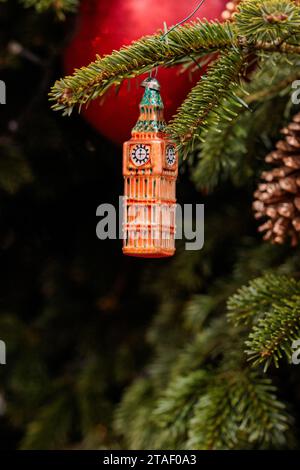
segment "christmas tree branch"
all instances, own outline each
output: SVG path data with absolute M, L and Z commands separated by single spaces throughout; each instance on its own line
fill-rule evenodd
M 75 106 L 81 106 L 103 95 L 113 85 L 119 86 L 124 79 L 131 78 L 148 71 L 157 66 L 171 66 L 180 62 L 219 51 L 221 57 L 209 72 L 192 91 L 169 127 L 170 135 L 178 145 L 190 150 L 190 142 L 200 137 L 200 131 L 205 128 L 209 114 L 220 106 L 220 115 L 224 112 L 221 101 L 232 98 L 233 86 L 238 83 L 244 67 L 251 52 L 260 51 L 285 54 L 289 53 L 300 54 L 299 44 L 300 12 L 299 6 L 291 0 L 247 0 L 241 3 L 233 23 L 224 23 L 201 21 L 191 23 L 170 31 L 167 36 L 161 33 L 143 38 L 103 58 L 97 57 L 96 61 L 87 66 L 75 71 L 73 75 L 64 78 L 56 82 L 50 93 L 50 100 L 54 101 L 53 108 L 69 115 Z
M 30 450 L 45 448 L 45 443 L 47 443 L 47 449 L 60 448 L 66 445 L 67 439 L 72 427 L 72 420 L 71 411 L 69 405 L 70 401 L 70 393 L 68 393 L 64 390 L 60 390 L 58 395 L 51 402 L 48 407 L 42 409 L 37 415 L 34 421 L 30 423 L 26 435 L 23 440 L 21 446 L 22 449 L 32 449 Z
M 267 130 L 266 122 L 271 109 L 282 104 L 277 95 L 283 96 L 290 92 L 290 87 L 294 80 L 300 79 L 300 73 L 298 56 L 284 56 L 277 54 L 273 56 L 262 57 L 260 61 L 260 68 L 252 75 L 249 82 L 243 84 L 243 88 L 237 91 L 237 96 L 225 99 L 221 106 L 231 111 L 221 115 L 217 125 L 215 119 L 210 116 L 200 144 L 197 164 L 193 168 L 192 178 L 199 189 L 212 190 L 220 180 L 230 179 L 235 183 L 240 184 L 253 173 L 250 163 L 252 164 L 252 157 L 256 155 L 256 150 L 253 144 L 254 135 L 258 135 Z M 280 121 L 281 109 L 278 109 L 278 113 L 270 123 L 276 129 L 277 121 Z
M 227 114 L 227 108 L 222 107 L 223 97 L 234 97 L 247 61 L 243 54 L 234 50 L 223 54 L 214 63 L 210 65 L 207 75 L 195 86 L 179 109 L 178 113 L 168 127 L 168 131 L 171 137 L 177 142 L 179 148 L 187 145 L 187 150 L 190 150 L 189 146 L 193 139 L 201 137 L 201 133 L 207 126 L 209 114 L 213 112 L 218 119 L 219 113 Z
M 300 79 L 300 71 L 293 73 L 287 78 L 280 80 L 272 85 L 268 88 L 265 88 L 252 93 L 245 97 L 245 103 L 249 105 L 257 101 L 261 101 L 269 98 L 273 96 L 277 95 L 283 90 L 290 86 L 293 82 Z
M 285 355 L 290 362 L 293 350 L 292 345 L 294 340 L 299 339 L 300 335 L 300 317 L 299 313 L 300 301 L 300 295 L 297 301 L 285 299 L 280 306 L 273 305 L 272 310 L 266 315 L 258 320 L 257 324 L 253 326 L 252 332 L 250 333 L 249 338 L 245 343 L 247 348 L 245 351 L 252 362 L 254 366 L 264 364 L 264 371 L 273 363 L 279 368 L 279 360 Z
M 186 58 L 208 54 L 218 51 L 229 49 L 233 46 L 234 50 L 239 50 L 242 56 L 244 48 L 248 51 L 248 44 L 240 38 L 235 38 L 234 29 L 229 23 L 224 24 L 203 22 L 204 23 L 194 23 L 173 31 L 165 42 L 162 34 L 142 38 L 131 45 L 114 52 L 110 55 L 102 58 L 98 57 L 96 61 L 75 71 L 73 75 L 64 78 L 56 82 L 50 93 L 50 100 L 55 102 L 53 109 L 62 111 L 66 115 L 70 115 L 75 105 L 82 105 L 105 94 L 112 85 L 120 85 L 124 79 L 132 78 L 148 71 L 159 65 L 172 66 Z M 269 52 L 300 53 L 300 47 L 284 43 L 278 44 L 262 42 L 251 45 L 254 50 L 260 50 Z
M 277 443 L 284 443 L 284 433 L 289 425 L 289 418 L 285 411 L 283 404 L 277 400 L 275 394 L 276 390 L 269 379 L 260 377 L 257 373 L 246 369 L 239 371 L 230 371 L 219 374 L 208 388 L 206 393 L 201 396 L 194 410 L 194 416 L 190 422 L 188 448 L 203 450 L 228 449 L 233 448 L 238 449 L 245 448 L 246 443 L 255 443 L 263 447 Z
M 195 22 L 174 30 L 165 39 L 162 33 L 142 38 L 130 45 L 101 58 L 97 57 L 96 61 L 87 66 L 75 71 L 73 75 L 57 81 L 50 92 L 50 100 L 55 101 L 53 109 L 62 111 L 66 114 L 70 114 L 75 105 L 81 105 L 104 94 L 112 85 L 119 85 L 125 79 L 134 77 L 148 71 L 159 65 L 170 66 L 187 57 L 193 55 L 206 54 L 231 47 L 233 35 L 232 27 L 228 24 L 224 24 L 204 22 Z
M 246 353 L 254 365 L 264 364 L 265 370 L 273 363 L 278 367 L 279 360 L 284 356 L 289 360 L 291 359 L 293 340 L 298 339 L 300 335 L 300 282 L 285 276 L 273 275 L 269 275 L 254 280 L 247 286 L 242 288 L 233 296 L 228 300 L 229 319 L 236 325 L 250 326 L 251 330 L 246 343 Z
M 274 42 L 258 42 L 253 45 L 253 49 L 257 51 L 274 52 L 274 53 L 279 52 L 283 54 L 300 54 L 300 46 L 296 45 L 290 44 L 287 42 L 282 42 L 278 43 Z M 241 43 L 245 42 L 242 39 Z
M 173 436 L 176 440 L 180 436 L 186 436 L 188 429 L 190 420 L 193 414 L 193 409 L 199 398 L 199 393 L 203 387 L 206 387 L 210 377 L 206 370 L 194 370 L 188 375 L 183 377 L 179 376 L 171 383 L 169 385 L 164 395 L 160 399 L 154 412 L 154 416 L 160 428 L 170 429 Z
M 55 11 L 59 19 L 65 19 L 65 13 L 71 12 L 75 12 L 78 6 L 79 0 L 20 0 L 22 4 L 26 7 L 34 7 L 38 12 L 42 12 L 51 9 Z
M 157 442 L 158 429 L 152 418 L 153 408 L 153 403 L 155 399 L 155 392 L 151 383 L 147 378 L 138 378 L 135 382 L 124 394 L 122 404 L 117 408 L 114 425 L 117 432 L 122 436 L 123 432 L 128 440 L 128 448 L 136 450 L 150 448 L 158 448 L 162 444 L 162 437 L 160 434 L 160 443 Z
M 238 13 L 235 17 L 235 21 L 240 35 L 249 43 L 256 43 L 259 48 L 259 43 L 281 44 L 294 35 L 299 34 L 300 22 L 300 10 L 296 2 L 288 0 L 252 0 L 240 2 L 238 9 Z

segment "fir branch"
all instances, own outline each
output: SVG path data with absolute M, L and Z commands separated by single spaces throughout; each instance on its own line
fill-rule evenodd
M 235 16 L 235 22 L 240 35 L 250 43 L 260 43 L 281 44 L 285 39 L 290 37 L 299 32 L 300 26 L 300 8 L 293 0 L 249 0 L 241 2 L 238 8 L 238 12 Z
M 240 325 L 251 325 L 256 316 L 270 310 L 274 303 L 279 304 L 285 298 L 293 298 L 297 299 L 300 294 L 300 283 L 297 281 L 287 276 L 282 276 L 274 274 L 267 274 L 266 276 L 257 278 L 251 281 L 248 286 L 244 286 L 239 289 L 237 293 L 230 297 L 227 304 L 228 310 L 228 318 L 235 326 Z
M 2 138 L 0 140 L 0 150 L 1 154 L 0 165 L 0 188 L 11 194 L 15 193 L 25 185 L 31 183 L 33 180 L 33 175 L 31 169 L 20 148 L 9 139 Z
M 225 51 L 233 47 L 241 56 L 244 49 L 249 50 L 249 45 L 255 50 L 265 50 L 269 52 L 292 52 L 299 53 L 300 47 L 285 43 L 286 35 L 280 36 L 281 42 L 263 40 L 258 36 L 258 42 L 248 41 L 247 36 L 239 36 L 235 24 L 203 21 L 189 23 L 170 32 L 166 41 L 162 32 L 151 36 L 146 36 L 130 45 L 101 58 L 97 56 L 97 60 L 87 66 L 75 71 L 73 75 L 64 78 L 56 82 L 50 93 L 50 100 L 55 102 L 53 109 L 63 111 L 67 116 L 71 113 L 75 105 L 81 105 L 104 94 L 113 85 L 118 86 L 125 79 L 134 77 L 146 72 L 157 66 L 171 66 L 185 59 L 211 53 L 215 51 Z M 290 31 L 294 32 L 295 28 L 293 16 L 291 19 Z M 256 13 L 260 11 L 259 5 L 255 5 Z M 241 15 L 240 23 L 243 23 L 243 12 Z
M 163 37 L 163 33 L 144 37 L 130 45 L 101 58 L 97 57 L 96 61 L 87 66 L 75 71 L 73 75 L 57 81 L 50 92 L 50 100 L 56 102 L 52 109 L 64 111 L 64 114 L 70 114 L 75 105 L 81 105 L 104 94 L 112 85 L 119 85 L 125 79 L 134 77 L 148 71 L 159 65 L 170 66 L 190 55 L 208 54 L 219 49 L 225 49 L 231 46 L 234 34 L 231 25 L 205 21 L 203 22 L 194 22 L 183 26 L 170 32 L 167 42 Z
M 217 127 L 214 121 L 209 121 L 203 140 L 199 146 L 199 152 L 196 158 L 198 159 L 197 163 L 193 170 L 191 177 L 197 188 L 209 192 L 213 190 L 220 180 L 224 181 L 230 178 L 240 184 L 244 182 L 247 176 L 251 175 L 251 169 L 245 165 L 245 155 L 248 149 L 246 144 L 248 139 L 251 122 L 247 112 L 247 118 L 242 121 L 242 117 L 246 108 L 241 105 L 237 100 L 229 99 L 224 102 L 225 107 L 231 110 L 232 114 L 231 119 L 220 119 Z
M 278 52 L 284 54 L 300 54 L 300 46 L 286 42 L 263 42 L 259 41 L 253 45 L 248 43 L 245 39 L 246 38 L 241 38 L 240 41 L 240 46 L 248 47 L 251 49 L 262 52 L 263 51 L 271 53 L 275 53 Z
M 21 444 L 21 449 L 31 450 L 36 449 L 50 449 L 61 448 L 66 445 L 68 439 L 68 435 L 71 431 L 72 427 L 72 408 L 70 408 L 70 396 L 69 391 L 59 390 L 59 394 L 52 401 L 42 408 L 35 418 L 30 424 L 24 437 Z
M 245 98 L 245 103 L 249 104 L 271 98 L 279 94 L 284 90 L 290 87 L 293 82 L 300 79 L 300 70 L 290 75 L 286 78 L 282 79 L 271 85 L 267 88 L 261 89 L 251 94 Z
M 35 8 L 38 13 L 43 12 L 52 8 L 56 13 L 59 19 L 65 19 L 65 13 L 71 13 L 75 12 L 78 6 L 79 0 L 20 0 L 23 5 L 28 8 L 31 7 Z
M 217 449 L 240 449 L 255 444 L 261 447 L 266 447 L 272 445 L 283 445 L 285 441 L 285 434 L 289 427 L 290 419 L 286 412 L 283 404 L 278 401 L 275 394 L 276 390 L 269 379 L 260 377 L 256 372 L 252 372 L 247 370 L 221 373 L 208 388 L 207 393 L 201 396 L 195 408 L 193 417 L 190 424 L 188 448 L 204 450 Z
M 203 132 L 203 140 L 200 144 L 197 164 L 193 167 L 192 178 L 196 185 L 200 189 L 212 190 L 221 179 L 225 180 L 229 178 L 236 184 L 241 185 L 253 172 L 253 159 L 257 157 L 257 149 L 253 143 L 258 135 L 269 134 L 276 132 L 281 124 L 282 107 L 286 101 L 279 99 L 278 95 L 283 96 L 290 92 L 291 83 L 300 78 L 299 58 L 295 56 L 282 57 L 279 53 L 273 57 L 261 57 L 260 62 L 260 68 L 251 76 L 251 80 L 239 90 L 237 96 L 225 100 L 221 106 L 230 111 L 226 114 L 221 115 L 217 126 L 214 118 L 208 120 L 207 128 Z M 268 120 L 268 115 L 275 107 L 279 108 L 272 121 Z M 260 148 L 262 146 L 259 139 Z
M 184 377 L 178 376 L 174 381 L 170 383 L 166 391 L 162 397 L 158 402 L 154 414 L 155 419 L 157 422 L 158 426 L 168 430 L 175 440 L 179 439 L 183 440 L 185 439 L 194 406 L 198 399 L 199 395 L 204 387 L 206 387 L 209 375 L 205 370 L 197 370 Z
M 157 426 L 152 417 L 152 412 L 156 397 L 151 382 L 146 379 L 137 379 L 133 385 L 125 392 L 123 399 L 116 411 L 114 426 L 118 434 L 125 437 L 129 448 L 135 450 L 149 448 L 157 448 L 157 438 L 158 430 Z
M 279 368 L 279 361 L 285 355 L 290 362 L 293 350 L 292 345 L 293 341 L 300 338 L 300 292 L 298 298 L 290 300 L 286 299 L 282 301 L 280 306 L 274 305 L 271 311 L 266 315 L 258 320 L 252 331 L 249 335 L 249 339 L 245 343 L 247 348 L 245 352 L 254 366 L 264 364 L 265 372 L 272 363 Z
M 282 403 L 277 400 L 274 394 L 275 390 L 268 379 L 262 378 L 259 373 L 241 368 L 241 356 L 239 350 L 239 332 L 236 330 L 236 338 L 232 337 L 231 349 L 225 352 L 221 365 L 214 374 L 214 380 L 212 375 L 207 387 L 199 391 L 199 401 L 194 407 L 189 427 L 189 439 L 185 448 L 204 449 L 224 449 L 233 448 L 237 449 L 254 446 L 266 447 L 270 444 L 275 445 L 283 445 L 289 422 L 289 418 Z
M 220 114 L 228 115 L 228 108 L 220 106 L 226 97 L 228 99 L 234 97 L 243 71 L 247 62 L 245 56 L 236 50 L 222 54 L 219 59 L 209 66 L 208 72 L 191 91 L 186 99 L 179 109 L 178 113 L 169 125 L 167 129 L 172 139 L 177 143 L 179 148 L 188 146 L 188 151 L 191 139 L 201 138 L 201 132 L 206 129 L 211 112 L 217 125 Z
M 264 277 L 255 279 L 247 286 L 240 289 L 237 293 L 228 300 L 229 320 L 236 325 L 246 325 L 251 326 L 251 331 L 245 343 L 247 348 L 245 352 L 254 365 L 264 364 L 265 371 L 273 362 L 277 368 L 279 361 L 284 355 L 289 361 L 292 353 L 292 341 L 300 337 L 300 282 L 286 276 L 272 275 L 267 275 Z

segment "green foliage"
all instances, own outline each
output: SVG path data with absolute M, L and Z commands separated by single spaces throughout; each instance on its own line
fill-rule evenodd
M 138 379 L 123 397 L 123 405 L 117 409 L 115 419 L 115 430 L 122 435 L 127 427 L 126 436 L 126 440 L 130 449 L 135 449 L 158 448 L 158 430 L 152 416 L 153 410 L 153 395 L 154 391 L 152 385 L 148 379 Z M 165 442 L 161 442 L 162 446 Z
M 260 61 L 260 67 L 257 68 L 255 58 L 253 59 L 255 70 L 250 76 L 250 80 L 239 89 L 236 96 L 225 100 L 222 104 L 222 108 L 227 110 L 227 113 L 220 113 L 218 123 L 213 115 L 208 118 L 206 128 L 202 132 L 202 142 L 198 145 L 199 151 L 196 158 L 196 164 L 192 165 L 192 179 L 199 189 L 213 190 L 219 182 L 229 179 L 236 185 L 243 185 L 254 173 L 257 160 L 263 157 L 270 149 L 271 138 L 276 138 L 282 122 L 282 116 L 288 116 L 289 103 L 286 103 L 286 96 L 291 90 L 291 83 L 300 78 L 299 60 L 296 56 L 284 57 L 275 54 L 272 58 L 263 56 Z M 272 120 L 268 119 L 271 112 L 274 116 Z
M 177 352 L 176 364 L 170 364 L 165 371 L 168 380 L 165 386 L 154 378 L 159 369 L 151 367 L 153 376 L 135 382 L 125 395 L 116 415 L 116 430 L 125 436 L 125 445 L 133 449 L 148 449 L 152 448 L 165 449 L 233 449 L 279 447 L 285 445 L 291 421 L 283 403 L 277 399 L 277 391 L 269 378 L 263 377 L 259 372 L 255 372 L 242 365 L 240 342 L 237 336 L 238 332 L 231 331 L 229 336 L 223 334 L 226 330 L 226 324 L 220 320 L 219 328 L 213 324 L 202 329 L 181 352 Z M 161 363 L 163 358 L 159 355 L 156 360 Z
M 285 448 L 291 440 L 290 434 L 292 419 L 271 378 L 264 375 L 262 369 L 254 370 L 248 362 L 244 351 L 253 323 L 246 323 L 241 307 L 241 320 L 233 324 L 233 317 L 228 324 L 224 315 L 226 300 L 230 296 L 229 305 L 234 304 L 237 294 L 233 294 L 240 284 L 248 281 L 249 276 L 256 276 L 268 267 L 281 264 L 285 259 L 284 270 L 292 270 L 294 257 L 287 258 L 274 247 L 249 245 L 247 249 L 244 245 L 231 277 L 220 279 L 212 284 L 201 276 L 207 288 L 190 286 L 188 273 L 186 279 L 186 288 L 198 294 L 189 296 L 186 303 L 177 303 L 176 280 L 172 278 L 173 290 L 169 291 L 168 302 L 162 304 L 147 336 L 153 348 L 153 358 L 148 366 L 142 379 L 137 379 L 127 391 L 117 411 L 117 432 L 124 437 L 124 447 L 151 449 L 250 449 Z M 293 299 L 294 292 L 298 292 L 298 284 L 290 281 L 288 277 L 274 275 L 274 282 L 264 290 L 260 278 L 254 284 L 261 287 L 256 301 L 250 299 L 255 287 L 243 289 L 243 305 L 245 309 L 253 304 L 255 312 L 260 308 L 263 313 L 277 299 Z M 173 272 L 171 264 L 166 271 L 166 280 L 162 272 L 159 279 L 160 289 L 167 289 L 169 273 Z M 200 265 L 210 253 L 205 250 L 197 259 Z M 188 260 L 188 253 L 182 252 L 179 257 Z M 205 223 L 210 227 L 211 219 Z M 261 265 L 255 262 L 261 259 Z M 177 266 L 179 260 L 173 260 Z
M 256 279 L 250 282 L 249 286 L 241 288 L 228 302 L 229 316 L 230 321 L 237 325 L 244 325 L 251 326 L 251 331 L 245 343 L 247 348 L 246 352 L 254 365 L 264 364 L 265 371 L 273 362 L 278 368 L 280 359 L 284 356 L 290 361 L 292 350 L 292 346 L 293 340 L 299 338 L 300 332 L 300 283 L 288 277 L 269 274 L 264 277 Z
M 240 250 L 232 275 L 210 283 L 208 273 L 200 275 L 203 283 L 201 288 L 190 284 L 190 274 L 186 272 L 185 285 L 188 292 L 197 291 L 197 295 L 189 295 L 187 302 L 183 305 L 177 301 L 178 292 L 174 288 L 178 281 L 182 291 L 184 283 L 175 276 L 172 266 L 189 259 L 188 252 L 182 252 L 159 277 L 160 289 L 168 292 L 168 303 L 163 303 L 155 318 L 147 337 L 154 350 L 153 358 L 145 372 L 143 379 L 137 379 L 127 391 L 117 411 L 117 431 L 124 437 L 124 446 L 132 448 L 187 449 L 250 449 L 285 448 L 293 443 L 291 428 L 293 421 L 271 378 L 266 376 L 260 368 L 253 369 L 260 364 L 249 364 L 244 353 L 245 343 L 251 335 L 253 324 L 262 335 L 264 331 L 256 320 L 267 311 L 271 311 L 274 305 L 297 304 L 299 293 L 299 283 L 286 276 L 273 274 L 263 278 L 258 278 L 235 294 L 239 286 L 268 269 L 290 272 L 299 269 L 299 256 L 269 245 L 256 245 L 253 240 L 245 240 Z M 211 254 L 208 247 L 197 257 L 200 266 L 204 263 L 207 255 L 211 260 Z M 228 297 L 230 323 L 224 316 L 225 304 Z M 221 244 L 225 234 L 218 232 L 218 239 Z M 208 227 L 213 227 L 210 216 L 206 222 Z M 143 417 L 140 424 L 136 424 L 140 417 L 140 411 Z M 224 226 L 224 219 L 219 219 L 220 226 Z M 293 324 L 289 324 L 290 331 L 293 335 Z M 276 324 L 277 333 L 283 332 Z M 170 281 L 173 289 L 167 289 Z M 299 317 L 294 325 L 300 325 Z M 277 310 L 272 318 L 279 314 Z
M 296 2 L 285 0 L 250 0 L 242 3 L 238 7 L 238 12 L 235 17 L 235 21 L 240 35 L 244 37 L 251 42 L 272 42 L 277 43 L 299 32 L 300 26 L 300 9 Z
M 2 142 L 0 139 L 0 150 L 1 154 L 0 163 L 0 188 L 5 191 L 11 194 L 15 193 L 25 185 L 31 183 L 33 179 L 33 175 L 29 165 L 18 146 L 13 144 L 10 140 L 2 139 Z
M 208 386 L 207 393 L 201 396 L 195 407 L 194 414 L 190 424 L 188 448 L 195 449 L 233 449 L 245 448 L 254 444 L 267 447 L 273 444 L 278 445 L 285 443 L 284 434 L 289 426 L 289 420 L 282 403 L 278 401 L 275 394 L 276 390 L 269 379 L 263 378 L 256 373 L 245 370 L 225 373 L 212 380 L 212 383 Z
M 168 430 L 175 442 L 176 442 L 178 438 L 181 438 L 187 434 L 190 420 L 193 413 L 193 409 L 197 401 L 202 389 L 206 386 L 209 379 L 209 374 L 203 370 L 197 370 L 192 372 L 187 376 L 178 376 L 169 384 L 165 393 L 159 401 L 155 410 L 155 418 L 159 426 Z
M 62 389 L 55 399 L 52 398 L 51 403 L 46 407 L 41 409 L 37 415 L 35 420 L 30 423 L 26 436 L 21 444 L 21 448 L 34 450 L 35 449 L 41 450 L 46 448 L 50 449 L 54 449 L 59 446 L 63 446 L 67 442 L 68 436 L 72 428 L 72 415 L 69 403 L 70 398 L 67 392 L 66 395 Z M 51 436 L 51 441 L 46 442 L 49 435 Z
M 51 9 L 53 9 L 56 13 L 59 19 L 65 19 L 65 13 L 75 12 L 78 6 L 79 0 L 19 0 L 23 3 L 25 7 L 29 8 L 30 7 L 34 7 L 38 13 Z
M 221 113 L 224 120 L 232 114 L 230 109 L 222 106 L 223 100 L 225 96 L 229 99 L 235 100 L 237 87 L 241 75 L 247 63 L 245 57 L 240 53 L 235 50 L 222 54 L 209 68 L 207 75 L 200 80 L 190 93 L 179 109 L 178 113 L 174 119 L 168 126 L 168 131 L 172 138 L 178 143 L 178 147 L 184 146 L 186 152 L 190 150 L 190 146 L 196 140 L 201 138 L 201 131 L 206 129 L 208 115 L 213 115 L 214 122 L 216 126 Z
M 75 105 L 81 106 L 102 95 L 113 85 L 119 86 L 124 79 L 130 78 L 151 70 L 152 68 L 160 65 L 169 66 L 173 65 L 187 56 L 211 53 L 218 49 L 225 49 L 231 44 L 233 32 L 230 25 L 222 25 L 218 23 L 201 22 L 195 22 L 174 30 L 165 39 L 162 32 L 154 35 L 144 37 L 130 45 L 122 48 L 103 58 L 97 57 L 96 61 L 75 71 L 73 75 L 64 78 L 56 82 L 50 93 L 50 100 L 55 102 L 52 109 L 60 110 L 69 115 Z

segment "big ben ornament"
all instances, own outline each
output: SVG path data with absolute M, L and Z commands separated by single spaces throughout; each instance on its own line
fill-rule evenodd
M 123 150 L 124 200 L 123 235 L 123 254 L 140 257 L 156 258 L 172 256 L 175 251 L 175 229 L 176 203 L 175 188 L 178 171 L 178 156 L 175 146 L 168 138 L 165 131 L 166 127 L 163 112 L 163 103 L 161 98 L 159 81 L 149 76 L 142 84 L 145 90 L 140 106 L 140 114 L 137 122 L 132 131 L 132 136 L 130 140 L 124 143 Z

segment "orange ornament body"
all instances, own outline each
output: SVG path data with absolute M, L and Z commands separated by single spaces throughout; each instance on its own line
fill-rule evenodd
M 156 79 L 150 77 L 143 82 L 146 91 L 140 104 L 140 116 L 132 132 L 132 138 L 123 145 L 124 207 L 123 238 L 124 236 L 123 253 L 131 256 L 155 258 L 172 256 L 175 251 L 175 234 L 176 200 L 175 189 L 178 170 L 178 157 L 176 149 L 165 133 L 166 124 L 163 115 L 163 105 L 159 91 L 160 87 Z

